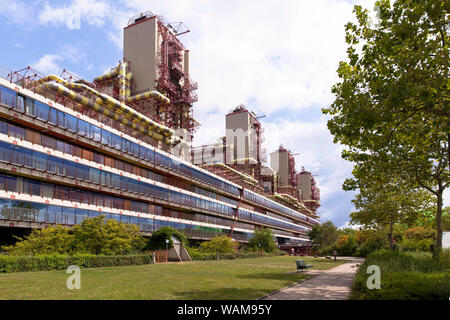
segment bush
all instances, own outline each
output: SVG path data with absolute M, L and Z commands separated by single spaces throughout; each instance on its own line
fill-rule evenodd
M 172 238 L 174 238 L 181 242 L 185 246 L 187 246 L 188 240 L 186 236 L 182 233 L 175 229 L 171 227 L 162 227 L 153 233 L 148 242 L 145 248 L 149 250 L 162 250 L 166 249 L 166 239 L 169 239 L 168 248 L 173 248 L 173 242 Z
M 355 238 L 353 235 L 341 235 L 337 242 L 337 254 L 343 256 L 352 256 L 357 250 L 357 246 Z
M 199 252 L 206 253 L 212 253 L 217 254 L 215 253 L 226 254 L 233 254 L 236 250 L 238 243 L 234 242 L 230 237 L 224 236 L 216 236 L 210 240 L 201 243 L 199 248 Z
M 425 239 L 417 240 L 405 238 L 399 244 L 401 252 L 402 251 L 419 251 L 430 252 L 430 244 L 434 244 L 434 240 L 430 239 Z
M 134 265 L 152 264 L 152 257 L 149 255 L 131 255 L 109 256 L 86 254 L 76 254 L 71 256 L 60 254 L 50 254 L 48 255 L 20 256 L 0 256 L 0 273 L 11 272 L 43 271 L 56 270 L 64 270 L 71 265 L 76 265 L 82 268 L 105 267 Z
M 248 247 L 255 251 L 263 250 L 265 252 L 274 252 L 277 250 L 277 246 L 274 240 L 274 238 L 273 234 L 271 230 L 266 228 L 261 228 L 263 229 L 257 229 L 255 230 L 253 235 L 250 239 L 248 245 Z
M 450 292 L 450 252 L 444 252 L 438 260 L 432 259 L 431 254 L 422 252 L 398 252 L 386 250 L 381 250 L 369 254 L 364 262 L 358 270 L 352 290 L 351 299 L 390 299 L 401 300 L 405 299 L 409 300 L 414 299 L 443 299 L 447 300 Z M 371 275 L 366 273 L 368 265 L 376 265 L 380 267 L 381 275 L 381 289 L 377 289 L 369 290 L 366 284 L 367 278 Z
M 130 254 L 138 251 L 143 247 L 144 241 L 137 226 L 115 221 L 117 220 L 106 220 L 104 215 L 92 218 L 84 219 L 80 225 L 76 225 L 69 229 L 61 226 L 50 227 L 45 229 L 34 229 L 31 234 L 18 242 L 15 245 L 2 248 L 10 254 L 23 256 L 41 254 L 67 254 L 84 253 L 110 255 L 115 255 Z
M 259 252 L 238 252 L 240 253 L 219 254 L 219 260 L 235 259 L 252 258 L 256 258 L 261 257 Z M 197 249 L 193 248 L 187 248 L 188 251 L 193 261 L 198 260 L 217 260 L 217 254 L 211 253 L 202 252 Z M 283 252 L 277 252 L 273 253 L 264 253 L 264 256 L 268 257 L 273 256 L 280 256 L 286 254 Z

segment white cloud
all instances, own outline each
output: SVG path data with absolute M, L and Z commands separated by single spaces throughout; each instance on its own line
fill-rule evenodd
M 46 54 L 42 57 L 36 62 L 30 64 L 32 68 L 45 74 L 58 74 L 62 72 L 63 68 L 58 65 L 58 61 L 59 62 L 63 60 L 61 56 L 54 54 Z
M 14 1 L 14 2 L 7 0 L 0 0 L 0 16 L 5 17 L 7 21 L 12 22 L 16 24 L 27 24 L 30 22 L 30 18 L 32 13 L 32 9 L 29 4 L 21 1 Z
M 110 16 L 111 8 L 108 3 L 101 1 L 77 0 L 73 0 L 70 5 L 65 5 L 61 6 L 53 3 L 45 2 L 43 10 L 40 11 L 39 16 L 39 22 L 44 25 L 56 26 L 67 25 L 68 21 L 74 17 L 74 15 L 81 17 L 81 23 L 86 23 L 92 26 L 101 27 L 105 25 L 105 20 Z

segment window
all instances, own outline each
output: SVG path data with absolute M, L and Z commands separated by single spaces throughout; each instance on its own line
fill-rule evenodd
M 0 102 L 3 104 L 8 106 L 12 108 L 15 107 L 16 95 L 16 93 L 12 90 L 4 87 L 0 87 Z
M 89 124 L 87 122 L 80 120 L 78 120 L 77 123 L 77 133 L 82 136 L 85 136 L 89 134 Z
M 21 112 L 24 112 L 25 110 L 25 98 L 23 96 L 19 95 L 17 95 L 17 100 L 16 107 L 15 109 Z
M 77 120 L 75 117 L 66 114 L 65 117 L 65 124 L 68 131 L 75 133 L 77 132 Z
M 50 108 L 48 106 L 44 104 L 39 102 L 35 102 L 35 106 L 37 110 L 37 118 L 43 121 L 48 121 L 49 116 L 49 112 Z

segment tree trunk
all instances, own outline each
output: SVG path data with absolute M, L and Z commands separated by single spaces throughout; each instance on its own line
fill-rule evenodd
M 393 213 L 391 210 L 390 219 L 390 223 L 389 227 L 390 227 L 388 235 L 389 245 L 389 249 L 392 250 L 394 249 L 393 242 L 393 226 L 394 224 Z
M 435 252 L 434 257 L 440 256 L 439 255 L 442 249 L 442 238 L 443 234 L 442 225 L 442 215 L 443 195 L 443 189 L 440 184 L 439 189 L 437 196 L 437 204 L 436 225 L 437 234 L 436 241 Z

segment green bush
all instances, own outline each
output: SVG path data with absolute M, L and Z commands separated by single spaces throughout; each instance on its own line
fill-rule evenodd
M 174 238 L 181 242 L 185 246 L 187 245 L 188 241 L 187 237 L 179 231 L 171 227 L 162 227 L 153 233 L 149 239 L 145 249 L 150 250 L 162 250 L 166 249 L 166 239 L 169 239 L 168 248 L 173 248 L 173 242 L 172 238 Z
M 401 252 L 402 251 L 421 251 L 430 252 L 430 245 L 435 243 L 433 239 L 423 239 L 419 240 L 404 238 L 399 244 Z
M 447 273 L 431 273 L 409 272 L 393 272 L 395 273 L 382 274 L 381 281 L 381 289 L 375 289 L 369 290 L 366 285 L 366 280 L 363 276 L 361 279 L 356 279 L 351 299 L 378 300 L 448 300 L 450 292 L 450 275 Z
M 431 254 L 424 252 L 403 252 L 384 250 L 380 250 L 369 254 L 363 264 L 359 267 L 352 290 L 351 299 L 393 299 L 397 300 L 426 299 L 448 299 L 450 292 L 450 252 L 444 251 L 439 259 L 432 259 Z M 366 284 L 367 278 L 371 275 L 366 273 L 368 265 L 376 265 L 380 267 L 381 275 L 381 289 L 375 289 L 369 290 Z
M 139 228 L 135 225 L 122 223 L 115 220 L 106 219 L 106 215 L 102 215 L 92 218 L 84 219 L 80 225 L 76 225 L 70 228 L 65 228 L 61 226 L 56 226 L 43 229 L 34 229 L 31 234 L 18 242 L 14 246 L 2 247 L 11 255 L 24 256 L 42 254 L 67 254 L 84 253 L 110 255 L 118 255 L 129 254 L 137 252 L 143 247 L 144 243 L 143 237 L 139 233 Z
M 65 270 L 69 266 L 73 264 L 82 268 L 106 267 L 151 264 L 152 262 L 152 256 L 143 254 L 139 255 L 103 256 L 104 255 L 83 254 L 76 254 L 71 256 L 60 254 L 51 254 L 47 255 L 21 256 L 14 256 L 0 255 L 0 273 L 36 271 Z
M 240 253 L 219 254 L 219 260 L 239 259 L 248 258 L 256 258 L 261 257 L 260 252 L 238 252 Z M 202 252 L 197 249 L 193 248 L 187 248 L 188 251 L 193 261 L 200 260 L 217 260 L 217 254 L 211 253 Z M 273 253 L 266 253 L 262 254 L 266 257 L 286 255 L 284 252 L 277 252 Z
M 263 229 L 257 229 L 255 230 L 253 235 L 249 240 L 248 247 L 256 251 L 262 250 L 267 253 L 274 252 L 277 250 L 277 246 L 271 229 L 265 228 L 261 228 Z
M 201 243 L 199 249 L 198 247 L 199 252 L 214 254 L 218 253 L 221 254 L 232 254 L 235 252 L 238 245 L 237 243 L 233 241 L 230 237 L 224 236 L 216 236 L 210 240 Z

